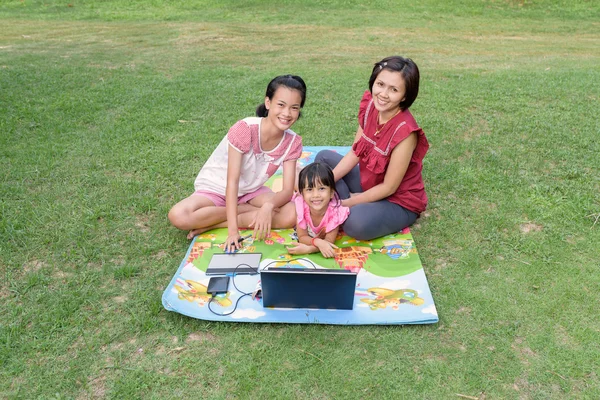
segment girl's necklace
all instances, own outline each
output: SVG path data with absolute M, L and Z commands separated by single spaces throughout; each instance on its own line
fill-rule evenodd
M 401 111 L 401 109 L 397 109 L 399 110 L 390 118 L 378 128 L 376 130 L 374 135 L 377 136 L 390 121 Z M 379 116 L 378 117 L 379 119 Z

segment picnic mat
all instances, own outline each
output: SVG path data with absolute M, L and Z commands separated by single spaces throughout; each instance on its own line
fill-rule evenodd
M 167 309 L 187 316 L 204 320 L 235 322 L 303 323 L 358 325 L 430 324 L 438 322 L 437 310 L 412 236 L 408 228 L 399 233 L 368 241 L 359 241 L 340 233 L 336 241 L 339 250 L 334 258 L 326 259 L 319 253 L 293 257 L 287 253 L 284 243 L 290 243 L 296 236 L 293 229 L 271 231 L 271 237 L 263 241 L 243 240 L 241 252 L 262 253 L 260 268 L 275 267 L 342 268 L 357 272 L 357 282 L 352 310 L 264 308 L 260 299 L 243 294 L 254 292 L 259 281 L 259 275 L 234 275 L 228 292 L 217 296 L 209 303 L 211 296 L 206 291 L 210 277 L 204 273 L 213 254 L 223 252 L 223 243 L 227 236 L 227 228 L 209 231 L 194 238 L 176 273 L 162 295 L 163 306 Z M 328 149 L 345 154 L 350 147 L 305 147 L 299 161 L 302 166 L 313 161 L 319 150 Z M 268 185 L 277 191 L 282 180 L 281 169 L 269 180 Z M 252 231 L 241 230 L 242 237 Z

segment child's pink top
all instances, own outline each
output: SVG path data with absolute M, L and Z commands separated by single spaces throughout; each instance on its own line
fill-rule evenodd
M 310 213 L 310 209 L 308 205 L 300 194 L 296 193 L 292 200 L 295 204 L 297 216 L 297 226 L 308 231 L 309 237 L 318 237 L 323 230 L 327 233 L 338 227 L 347 219 L 350 212 L 349 208 L 341 205 L 335 198 L 329 204 L 325 214 L 321 222 L 318 226 L 314 226 Z

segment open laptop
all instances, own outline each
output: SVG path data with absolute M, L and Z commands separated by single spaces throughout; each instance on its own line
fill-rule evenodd
M 357 274 L 347 270 L 339 269 L 286 268 L 269 268 L 261 271 L 262 300 L 264 307 L 291 308 L 334 309 L 349 310 L 353 308 Z

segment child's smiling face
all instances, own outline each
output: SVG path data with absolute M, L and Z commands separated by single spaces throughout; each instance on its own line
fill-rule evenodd
M 312 187 L 307 183 L 302 191 L 302 195 L 304 200 L 308 205 L 311 211 L 320 215 L 324 214 L 328 207 L 329 203 L 334 196 L 334 190 L 330 187 L 324 185 L 319 181 L 313 183 Z
M 289 88 L 281 85 L 275 92 L 272 99 L 265 97 L 265 105 L 269 111 L 267 117 L 272 124 L 281 130 L 289 129 L 296 121 L 300 114 L 302 98 L 301 93 L 297 90 Z

